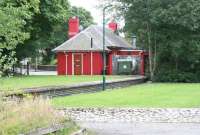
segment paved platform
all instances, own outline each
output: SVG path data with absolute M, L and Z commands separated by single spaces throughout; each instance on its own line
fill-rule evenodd
M 98 122 L 81 122 L 83 123 L 78 123 L 82 126 L 80 127 L 86 128 L 91 131 L 95 133 L 97 134 L 95 135 L 200 135 L 200 123 L 130 123 L 114 122 L 110 123 Z

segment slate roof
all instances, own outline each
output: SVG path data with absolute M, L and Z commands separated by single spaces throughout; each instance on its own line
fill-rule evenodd
M 103 49 L 103 38 L 102 27 L 96 25 L 92 25 L 90 26 L 75 36 L 65 42 L 59 46 L 54 49 L 52 50 L 56 52 L 69 51 L 102 51 Z M 129 43 L 119 36 L 118 36 L 110 30 L 106 28 L 105 33 L 105 48 L 106 50 L 110 50 L 111 48 L 126 49 L 133 49 Z M 92 48 L 91 45 L 91 37 L 93 42 Z

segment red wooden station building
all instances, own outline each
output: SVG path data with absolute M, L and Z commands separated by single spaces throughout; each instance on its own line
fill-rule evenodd
M 68 35 L 71 38 L 53 50 L 57 53 L 57 71 L 58 75 L 101 75 L 103 71 L 103 54 L 102 56 L 103 48 L 103 36 L 102 32 L 103 30 L 102 26 L 92 25 L 82 31 L 79 31 L 79 20 L 76 16 L 69 19 L 69 30 Z M 127 74 L 130 75 L 145 75 L 145 59 L 147 58 L 148 54 L 143 50 L 136 49 L 133 45 L 129 44 L 126 40 L 114 33 L 117 29 L 117 23 L 111 22 L 106 29 L 105 35 L 106 67 L 106 74 L 109 75 Z

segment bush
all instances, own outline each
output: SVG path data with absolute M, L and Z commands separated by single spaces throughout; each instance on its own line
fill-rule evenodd
M 182 72 L 173 70 L 171 71 L 165 70 L 162 70 L 158 71 L 155 75 L 154 81 L 159 82 L 178 82 L 189 83 L 193 83 L 200 82 L 200 73 L 194 73 L 186 72 Z
M 10 72 L 12 68 L 12 66 L 16 63 L 17 59 L 15 57 L 15 53 L 14 51 L 6 52 L 6 53 L 2 50 L 4 49 L 0 49 L 0 77 L 3 76 L 7 76 L 11 74 L 11 72 Z

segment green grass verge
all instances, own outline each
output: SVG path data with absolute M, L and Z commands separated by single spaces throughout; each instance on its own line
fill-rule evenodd
M 154 108 L 160 107 L 162 108 L 167 107 L 171 108 L 180 107 L 180 108 L 185 107 L 200 107 L 200 83 L 196 84 L 174 84 L 169 83 L 167 84 L 143 84 L 117 90 L 113 90 L 96 93 L 90 94 L 82 94 L 73 96 L 65 97 L 54 98 L 52 101 L 52 104 L 57 107 L 156 107 Z
M 39 87 L 44 86 L 50 86 L 63 85 L 74 84 L 83 82 L 98 81 L 99 81 L 103 78 L 100 76 L 22 76 L 20 77 L 12 77 L 0 78 L 0 92 L 11 91 L 19 91 L 23 88 Z M 107 76 L 107 79 L 111 80 L 112 79 L 117 79 L 125 77 L 126 76 Z

